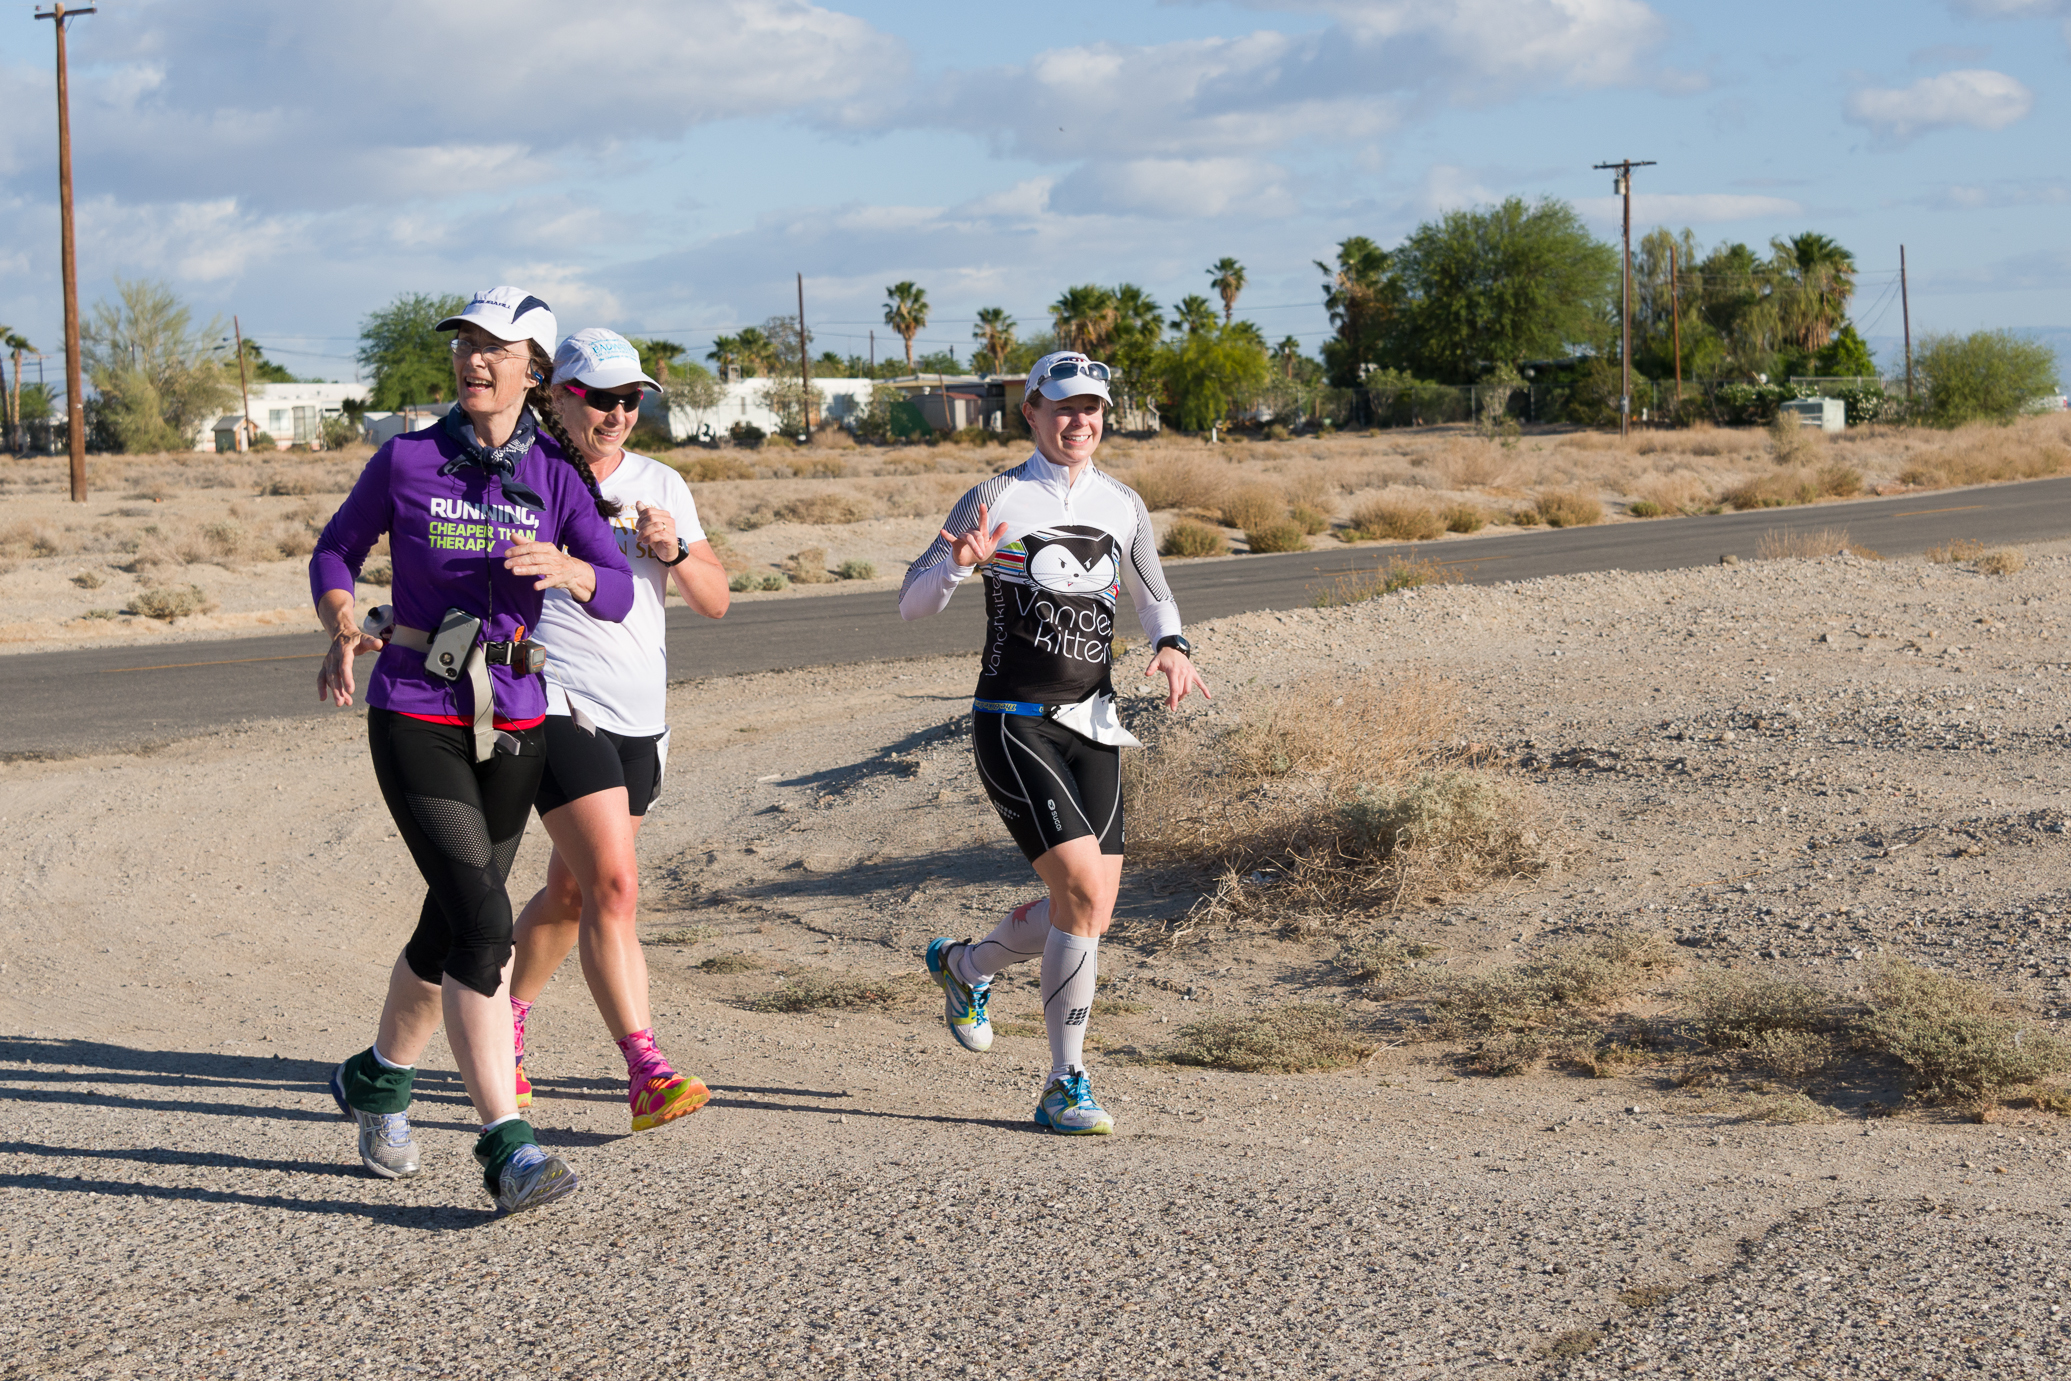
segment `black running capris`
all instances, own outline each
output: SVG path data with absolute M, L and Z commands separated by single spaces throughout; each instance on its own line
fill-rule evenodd
M 473 762 L 473 733 L 469 726 L 436 724 L 371 706 L 367 713 L 373 770 L 388 810 L 428 887 L 417 926 L 403 953 L 414 975 L 434 985 L 446 976 L 485 996 L 494 996 L 512 951 L 513 913 L 504 885 L 523 836 L 543 765 L 541 728 L 502 733 L 518 753 L 499 747 L 485 763 Z
M 572 716 L 549 714 L 544 723 L 546 760 L 535 803 L 542 818 L 549 812 L 589 794 L 623 786 L 628 794 L 628 813 L 634 817 L 644 816 L 657 792 L 661 778 L 660 735 L 620 735 L 598 727 L 593 733 L 576 725 Z
M 974 753 L 982 784 L 996 811 L 1031 862 L 1063 842 L 1091 835 L 1098 839 L 1102 854 L 1123 854 L 1123 818 L 1118 748 L 1092 742 L 1049 720 L 1032 716 L 977 712 L 974 717 Z

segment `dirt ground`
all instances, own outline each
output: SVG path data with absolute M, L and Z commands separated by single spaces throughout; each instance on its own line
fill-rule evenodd
M 1643 432 L 1626 439 L 1599 432 L 1536 429 L 1504 443 L 1456 426 L 1207 445 L 1192 437 L 1116 438 L 1103 447 L 1100 464 L 1143 490 L 1160 536 L 1182 519 L 1216 526 L 1226 551 L 1248 551 L 1248 529 L 1297 505 L 1314 510 L 1312 545 L 1364 539 L 1354 516 L 1379 505 L 1485 522 L 1478 532 L 1446 532 L 1436 542 L 1472 541 L 1529 516 L 1540 496 L 1574 494 L 1602 505 L 1602 522 L 1649 521 L 1634 512 L 1664 515 L 2037 477 L 2071 470 L 2071 418 L 2051 416 L 1948 432 L 1868 427 L 1828 440 L 1804 433 L 1785 455 L 1772 435 L 1754 428 Z M 319 454 L 91 456 L 89 503 L 70 503 L 63 460 L 0 461 L 0 653 L 214 637 L 227 633 L 312 628 L 306 554 L 371 452 L 363 447 Z M 895 585 L 962 491 L 1026 453 L 1006 446 L 865 447 L 830 439 L 810 447 L 671 451 L 660 455 L 689 477 L 701 518 L 732 570 L 763 577 L 806 571 L 806 582 L 737 597 L 770 599 Z M 364 573 L 368 600 L 385 594 L 385 550 L 376 549 Z M 866 563 L 875 575 L 845 581 L 834 574 L 848 563 Z
M 885 1008 L 763 1013 L 748 1004 L 785 982 L 823 973 L 914 985 L 929 936 L 974 933 L 1033 891 L 1028 870 L 975 789 L 965 741 L 971 666 L 947 659 L 681 684 L 671 691 L 672 776 L 643 836 L 643 919 L 663 1047 L 717 1090 L 709 1108 L 658 1131 L 628 1136 L 621 1065 L 571 963 L 532 1016 L 536 1125 L 584 1180 L 569 1204 L 508 1222 L 493 1218 L 469 1155 L 471 1120 L 442 1045 L 426 1056 L 416 1117 L 426 1173 L 403 1184 L 365 1178 L 322 1086 L 332 1063 L 363 1046 L 421 890 L 374 790 L 356 713 L 322 726 L 255 725 L 136 756 L 0 764 L 0 1072 L 2 1377 L 745 1377 L 1028 1376 L 1458 1377 L 2063 1375 L 2067 1137 L 2054 1115 L 2013 1109 L 1987 1125 L 1908 1103 L 1897 1070 L 1808 1085 L 1821 1116 L 1779 1124 L 1758 1085 L 1680 1086 L 1666 1063 L 1596 1080 L 1564 1069 L 1481 1079 L 1340 981 L 1332 941 L 1213 932 L 1171 949 L 1149 939 L 1193 904 L 1199 884 L 1133 869 L 1103 965 L 1092 1069 L 1117 1135 L 1067 1141 L 1027 1121 L 1047 1061 L 1029 972 L 1003 979 L 994 1010 L 1019 1029 L 982 1058 L 955 1049 L 925 991 Z M 2068 543 L 1999 578 L 1962 566 L 1829 559 L 1424 590 L 1343 608 L 1249 615 L 1190 629 L 1217 700 L 1187 716 L 1239 716 L 1262 687 L 1436 673 L 1457 687 L 1478 738 L 1564 841 L 1559 872 L 1414 907 L 1386 923 L 1452 974 L 1551 953 L 1616 924 L 1658 930 L 1694 972 L 1721 966 L 1813 978 L 1844 994 L 1881 954 L 1988 981 L 2047 1030 L 2071 1010 L 2071 883 L 2065 857 Z M 1267 1077 L 1175 1066 L 1157 1057 L 1183 1025 L 1296 1000 L 1334 1004 L 1381 1049 L 1341 1073 Z M 533 830 L 512 874 L 520 899 L 544 872 L 544 839 Z

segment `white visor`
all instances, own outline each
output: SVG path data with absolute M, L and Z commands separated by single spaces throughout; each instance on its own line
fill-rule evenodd
M 562 342 L 554 356 L 553 385 L 576 383 L 586 387 L 614 390 L 637 383 L 657 392 L 663 387 L 643 371 L 637 350 L 622 335 L 604 328 L 588 328 L 572 335 Z

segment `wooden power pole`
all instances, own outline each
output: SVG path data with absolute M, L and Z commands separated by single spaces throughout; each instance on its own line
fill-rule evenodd
M 802 271 L 797 276 L 798 312 L 798 333 L 802 389 L 801 406 L 804 429 L 803 441 L 810 443 L 812 428 L 812 401 L 815 393 L 812 388 L 807 339 L 802 281 Z
M 1621 379 L 1620 422 L 1621 436 L 1629 435 L 1631 414 L 1631 347 L 1630 324 L 1631 274 L 1631 171 L 1637 167 L 1655 165 L 1653 161 L 1638 161 L 1628 159 L 1594 166 L 1598 170 L 1615 169 L 1618 174 L 1613 188 L 1623 199 L 1623 252 L 1621 286 Z
M 243 418 L 242 427 L 233 449 L 240 452 L 246 449 L 253 429 L 249 411 L 249 399 L 246 360 L 242 349 L 241 326 L 238 316 L 233 315 L 233 323 L 239 367 Z
M 53 19 L 56 38 L 56 82 L 58 121 L 61 234 L 61 264 L 67 380 L 67 394 L 71 500 L 82 503 L 87 500 L 82 368 L 78 306 L 69 113 L 66 32 L 69 18 L 96 12 L 93 7 L 67 9 L 62 0 L 53 0 L 52 9 L 36 14 L 37 19 Z

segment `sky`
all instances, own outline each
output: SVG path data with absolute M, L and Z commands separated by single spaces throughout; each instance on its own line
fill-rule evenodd
M 795 309 L 799 272 L 817 348 L 895 350 L 881 315 L 886 285 L 913 279 L 935 306 L 918 348 L 969 351 L 975 311 L 1002 305 L 1031 333 L 1067 285 L 1134 281 L 1165 303 L 1208 289 L 1208 265 L 1234 255 L 1248 271 L 1238 313 L 1314 351 L 1328 333 L 1316 264 L 1353 233 L 1390 245 L 1433 216 L 1514 196 L 1570 200 L 1606 238 L 1620 225 L 1607 160 L 1655 160 L 1634 175 L 1634 230 L 1690 227 L 1703 245 L 1820 230 L 1852 249 L 1861 270 L 1855 319 L 1875 343 L 1899 335 L 1896 269 L 1905 244 L 1914 331 L 2071 325 L 2070 182 L 2059 147 L 2070 124 L 2071 0 L 1671 3 L 1664 0 L 1107 0 L 1099 6 L 976 6 L 936 0 L 622 0 L 606 8 L 517 0 L 486 6 L 436 1 L 100 0 L 69 29 L 81 304 L 111 296 L 117 276 L 166 279 L 202 319 L 231 316 L 298 375 L 351 380 L 360 322 L 399 294 L 518 285 L 549 300 L 565 332 L 594 325 L 677 340 L 701 357 L 713 337 Z M 62 363 L 52 24 L 13 0 L 1 5 L 0 318 Z

